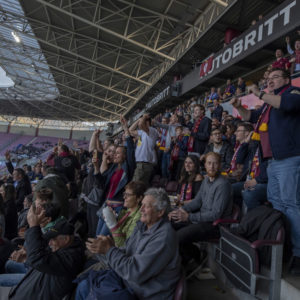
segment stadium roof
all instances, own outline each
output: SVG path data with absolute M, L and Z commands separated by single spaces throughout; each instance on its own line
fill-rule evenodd
M 120 114 L 132 113 L 139 103 L 144 103 L 172 81 L 174 74 L 187 74 L 194 62 L 203 59 L 221 45 L 226 26 L 235 26 L 242 30 L 248 27 L 250 22 L 262 12 L 270 10 L 282 1 L 189 0 L 80 0 L 76 1 L 66 0 L 28 0 L 24 1 L 12 0 L 8 1 L 0 0 L 0 66 L 15 83 L 14 87 L 0 88 L 0 114 L 4 115 L 23 116 L 35 118 L 91 122 L 102 121 L 116 121 Z M 200 44 L 202 35 L 206 40 Z M 227 19 L 220 22 L 222 15 Z M 18 44 L 15 35 L 21 40 Z M 209 31 L 210 35 L 204 35 Z
M 139 101 L 149 90 L 178 60 L 193 44 L 208 27 L 234 1 L 230 0 L 153 0 L 149 1 L 117 0 L 106 1 L 88 0 L 77 1 L 63 0 L 28 0 L 24 1 L 12 0 L 8 1 L 0 0 L 0 65 L 6 73 L 14 82 L 14 86 L 0 90 L 0 114 L 51 119 L 86 121 L 113 121 Z M 16 43 L 16 35 L 21 41 Z

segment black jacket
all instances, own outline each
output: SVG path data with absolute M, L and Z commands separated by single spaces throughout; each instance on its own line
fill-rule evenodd
M 67 155 L 65 156 L 59 156 L 55 157 L 54 161 L 54 165 L 55 167 L 58 171 L 59 172 L 66 176 L 69 182 L 73 182 L 75 179 L 75 169 L 80 169 L 80 165 L 76 157 L 72 155 Z
M 27 181 L 24 177 L 24 179 L 20 180 L 17 185 L 16 188 L 16 202 L 17 210 L 18 212 L 22 210 L 23 208 L 23 203 L 25 196 L 29 195 L 32 191 L 31 188 L 31 184 L 28 178 L 27 177 Z M 7 168 L 10 174 L 12 174 L 14 170 L 14 168 L 11 162 L 10 161 L 6 163 Z
M 198 131 L 195 133 L 192 132 L 191 134 L 194 138 L 194 151 L 192 152 L 196 152 L 202 154 L 203 154 L 205 150 L 205 148 L 209 140 L 211 132 L 211 119 L 204 117 L 200 123 L 199 128 L 198 126 Z
M 10 240 L 16 237 L 18 234 L 17 228 L 18 218 L 17 212 L 16 205 L 13 199 L 12 200 L 8 200 L 8 201 L 3 203 L 3 207 L 5 219 L 5 238 L 9 239 Z
M 9 294 L 9 299 L 20 300 L 40 299 L 47 300 L 61 300 L 66 295 L 70 293 L 74 287 L 72 281 L 82 269 L 84 261 L 84 248 L 83 244 L 79 239 L 75 238 L 72 244 L 55 252 L 51 252 L 50 248 L 45 246 L 45 242 L 43 239 L 41 230 L 38 225 L 27 230 L 25 235 L 27 255 L 27 259 L 26 263 L 31 267 L 25 276 L 17 286 L 13 287 Z

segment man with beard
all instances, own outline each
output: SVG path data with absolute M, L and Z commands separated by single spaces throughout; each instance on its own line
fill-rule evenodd
M 189 203 L 180 208 L 169 213 L 169 217 L 173 222 L 175 229 L 178 229 L 178 233 L 180 249 L 183 258 L 183 262 L 187 262 L 191 258 L 197 259 L 199 256 L 198 248 L 192 243 L 219 237 L 219 227 L 213 226 L 213 222 L 220 218 L 229 218 L 232 212 L 232 207 L 231 186 L 228 180 L 220 174 L 221 164 L 221 157 L 218 153 L 210 152 L 205 155 L 205 166 L 207 174 L 202 183 L 200 189 L 193 200 Z
M 300 108 L 300 89 L 296 87 L 290 86 L 290 78 L 288 73 L 282 69 L 273 69 L 270 73 L 267 80 L 268 84 L 268 92 L 261 91 L 254 85 L 248 88 L 265 103 L 259 110 L 248 110 L 241 106 L 241 100 L 236 98 L 231 101 L 232 105 L 236 108 L 244 120 L 256 123 L 252 139 L 260 142 L 262 153 L 264 160 L 268 160 L 268 176 L 267 195 L 274 208 L 284 213 L 291 228 L 291 239 L 293 247 L 293 258 L 290 270 L 291 274 L 296 275 L 300 275 L 300 195 L 299 191 L 300 187 L 300 120 L 299 116 Z

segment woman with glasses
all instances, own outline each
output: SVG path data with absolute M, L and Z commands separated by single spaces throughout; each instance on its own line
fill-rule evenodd
M 125 243 L 126 239 L 130 236 L 136 226 L 136 222 L 140 219 L 140 205 L 143 198 L 144 193 L 146 190 L 146 185 L 142 182 L 137 181 L 135 182 L 133 181 L 126 185 L 125 190 L 123 194 L 124 202 L 124 210 L 123 208 L 117 217 L 116 217 L 112 210 L 108 206 L 103 210 L 103 214 L 105 222 L 111 233 L 117 247 L 122 247 Z

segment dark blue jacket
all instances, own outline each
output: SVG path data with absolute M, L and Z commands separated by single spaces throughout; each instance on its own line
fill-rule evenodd
M 260 147 L 260 145 L 261 144 L 257 141 L 251 141 L 248 145 L 248 154 L 244 163 L 241 181 L 243 181 L 247 179 L 247 175 L 251 172 L 251 167 L 253 159 L 256 153 L 257 147 Z M 268 179 L 267 172 L 267 168 L 268 160 L 262 158 L 262 154 L 261 148 L 259 148 L 258 154 L 259 164 L 259 173 L 255 178 L 258 184 L 259 183 L 267 183 Z
M 270 141 L 270 145 L 272 150 L 273 158 L 277 160 L 300 155 L 300 88 L 290 86 L 281 96 L 281 103 L 278 109 L 272 107 L 270 114 L 270 117 L 268 127 Z M 264 105 L 258 110 L 251 111 L 251 115 L 250 122 L 256 123 L 263 109 Z M 280 92 L 285 86 L 284 86 L 274 91 L 275 94 L 279 94 Z
M 198 126 L 198 131 L 195 133 L 192 132 L 191 135 L 195 138 L 194 143 L 194 151 L 192 152 L 196 152 L 202 154 L 204 153 L 206 146 L 208 143 L 210 137 L 211 131 L 211 119 L 204 117 L 200 123 L 199 128 Z
M 215 108 L 214 108 L 211 114 L 211 118 L 215 118 L 219 120 L 220 123 L 222 119 L 222 117 L 223 107 L 220 105 L 219 105 Z
M 176 145 L 180 146 L 179 147 L 179 153 L 178 157 L 181 158 L 185 159 L 187 155 L 187 145 L 189 137 L 187 136 L 183 136 L 182 140 L 180 142 L 177 138 L 174 144 L 173 142 L 173 148 Z

